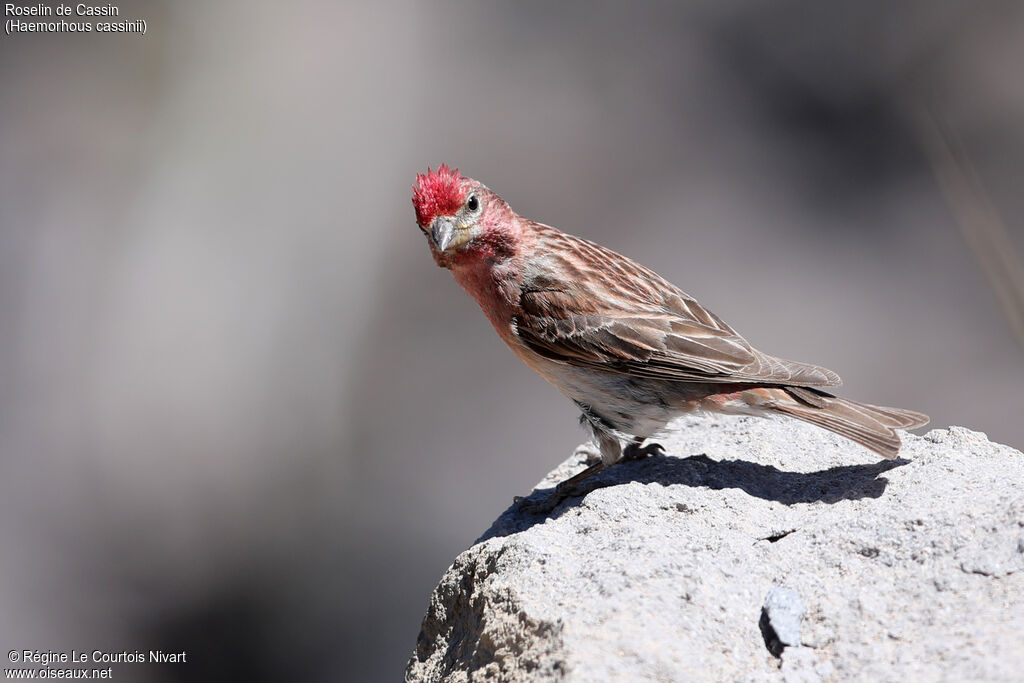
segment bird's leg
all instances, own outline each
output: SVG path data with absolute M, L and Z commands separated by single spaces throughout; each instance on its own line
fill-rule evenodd
M 590 465 L 584 470 L 558 484 L 555 490 L 556 495 L 561 494 L 563 499 L 568 496 L 574 495 L 576 486 L 590 477 L 597 474 L 621 459 L 622 455 L 622 449 L 619 440 L 609 432 L 594 426 L 592 429 L 595 442 L 600 454 L 600 460 Z
M 583 444 L 582 444 L 575 449 L 573 455 L 576 457 L 582 457 L 584 461 L 587 465 L 592 465 L 602 460 L 600 450 L 596 443 L 592 442 L 588 442 Z
M 589 428 L 593 438 L 575 449 L 574 456 L 583 456 L 587 465 L 592 465 L 603 460 L 607 465 L 617 460 L 620 446 L 617 439 L 613 439 L 610 443 L 603 435 L 607 435 L 607 430 L 602 424 L 602 419 L 594 413 L 591 407 L 578 401 L 577 406 L 581 408 L 580 424 Z

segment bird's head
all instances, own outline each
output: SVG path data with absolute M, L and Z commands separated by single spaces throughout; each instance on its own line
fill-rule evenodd
M 435 171 L 428 170 L 426 174 L 417 174 L 417 183 L 413 188 L 412 202 L 415 208 L 417 224 L 426 237 L 438 266 L 450 268 L 456 262 L 468 259 L 494 260 L 510 255 L 513 250 L 515 223 L 511 220 L 514 215 L 503 200 L 478 181 L 461 176 L 458 170 L 443 164 Z

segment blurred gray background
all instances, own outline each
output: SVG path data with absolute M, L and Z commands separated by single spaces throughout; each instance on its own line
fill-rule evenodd
M 431 259 L 408 201 L 414 174 L 445 161 L 494 188 L 521 214 L 605 244 L 650 266 L 706 304 L 767 353 L 824 364 L 842 374 L 846 397 L 926 411 L 937 427 L 959 423 L 1021 448 L 1024 356 L 1016 330 L 1012 250 L 981 228 L 1002 225 L 1018 251 L 1024 244 L 1024 11 L 1020 3 L 959 0 L 830 2 L 545 3 L 126 2 L 118 5 L 123 18 L 146 18 L 148 35 L 0 35 L 0 646 L 9 649 L 187 650 L 189 665 L 125 665 L 114 672 L 122 680 L 398 680 L 415 641 L 431 590 L 449 562 L 584 438 L 572 405 L 505 350 L 476 306 Z M 975 190 L 950 205 L 929 124 L 939 120 L 976 170 Z

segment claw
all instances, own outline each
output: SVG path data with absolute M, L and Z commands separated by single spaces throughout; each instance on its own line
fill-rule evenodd
M 609 467 L 602 460 L 599 448 L 591 444 L 584 444 L 575 450 L 575 455 L 586 455 L 588 467 L 574 476 L 558 484 L 548 496 L 539 500 L 534 500 L 521 496 L 516 496 L 513 501 L 519 511 L 528 514 L 547 514 L 569 497 L 585 495 L 587 490 L 580 487 L 580 483 Z M 665 455 L 665 450 L 659 443 L 651 442 L 641 447 L 636 441 L 626 446 L 622 451 L 621 461 L 642 459 L 652 455 Z
M 602 459 L 602 457 L 599 449 L 594 443 L 586 443 L 577 447 L 573 454 L 576 457 L 583 456 L 585 464 L 590 465 L 594 464 Z
M 631 443 L 626 446 L 623 451 L 623 460 L 637 460 L 654 455 L 664 456 L 666 454 L 664 448 L 659 443 L 651 442 L 642 447 L 635 443 Z

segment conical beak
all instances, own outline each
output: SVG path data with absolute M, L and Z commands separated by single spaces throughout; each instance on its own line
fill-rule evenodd
M 431 228 L 431 238 L 438 251 L 445 252 L 452 242 L 455 234 L 455 221 L 453 216 L 437 216 L 432 223 Z

